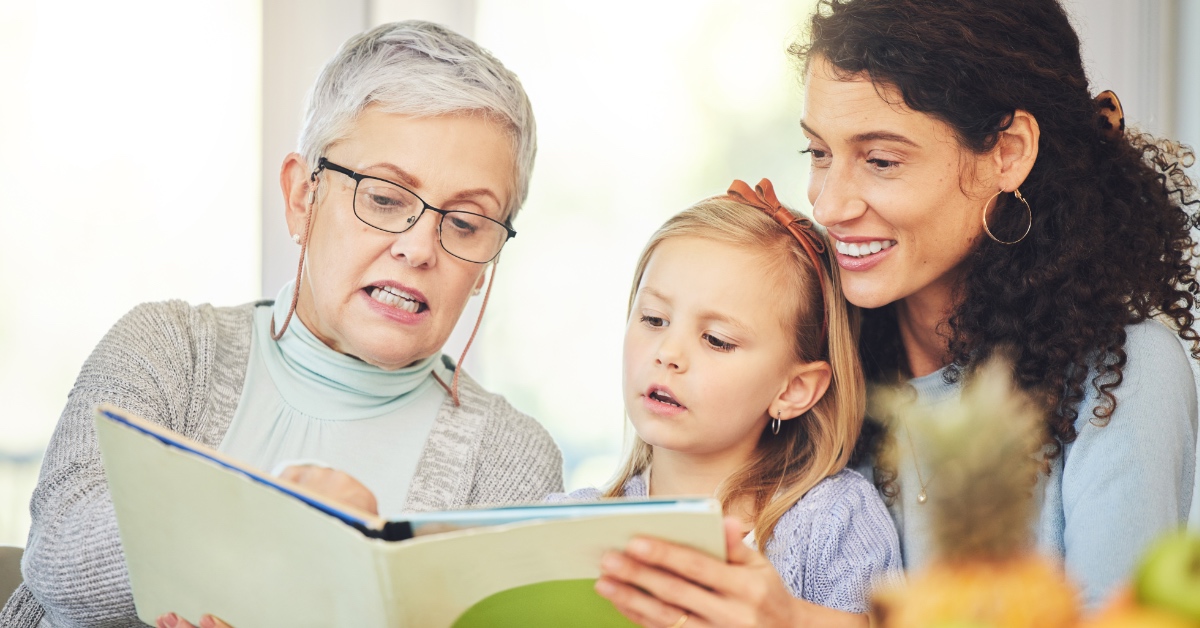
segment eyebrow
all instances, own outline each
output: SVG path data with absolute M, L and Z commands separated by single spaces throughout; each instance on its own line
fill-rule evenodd
M 421 188 L 421 182 L 419 178 L 393 164 L 381 162 L 369 166 L 365 169 L 379 169 L 387 171 L 395 180 L 394 182 L 399 183 L 409 188 L 416 189 Z M 503 211 L 503 204 L 494 192 L 487 188 L 474 188 L 458 192 L 445 201 L 443 205 L 460 200 L 465 200 L 483 196 L 491 198 L 496 204 L 498 211 Z
M 392 164 L 384 162 L 380 162 L 368 166 L 363 170 L 385 170 L 394 178 L 396 183 L 400 183 L 406 187 L 417 188 L 421 188 L 421 182 L 417 177 L 398 167 Z
M 745 325 L 739 321 L 725 314 L 711 310 L 704 310 L 699 313 L 700 320 L 712 320 L 725 323 L 736 328 L 745 334 L 751 335 L 751 330 Z M 666 295 L 651 287 L 643 287 L 641 291 L 670 304 L 671 300 Z
M 850 143 L 860 143 L 872 141 L 890 141 L 911 146 L 915 148 L 920 147 L 917 143 L 910 139 L 902 135 L 893 132 L 885 131 L 871 131 L 854 135 L 850 139 Z M 803 121 L 799 124 L 805 131 L 818 139 L 824 139 Z

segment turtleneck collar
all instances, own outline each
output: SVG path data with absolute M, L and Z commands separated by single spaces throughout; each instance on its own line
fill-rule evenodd
M 331 349 L 320 340 L 306 327 L 297 314 L 293 314 L 290 324 L 279 342 L 272 340 L 268 330 L 263 335 L 266 344 L 263 353 L 268 370 L 285 402 L 302 413 L 325 420 L 371 418 L 399 408 L 418 396 L 427 386 L 436 385 L 432 374 L 440 359 L 440 354 L 420 360 L 409 366 L 393 371 L 385 370 Z M 287 317 L 294 283 L 290 282 L 279 291 L 271 311 L 277 326 Z

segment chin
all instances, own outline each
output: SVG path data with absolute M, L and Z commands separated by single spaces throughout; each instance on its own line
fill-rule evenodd
M 896 300 L 891 291 L 876 289 L 876 286 L 868 284 L 858 285 L 843 280 L 843 293 L 847 301 L 857 307 L 867 309 L 873 309 L 885 306 Z
M 404 335 L 383 333 L 364 338 L 356 338 L 356 344 L 365 349 L 357 351 L 350 349 L 344 352 L 362 361 L 386 371 L 398 370 L 408 366 L 436 352 L 412 346 L 413 339 Z

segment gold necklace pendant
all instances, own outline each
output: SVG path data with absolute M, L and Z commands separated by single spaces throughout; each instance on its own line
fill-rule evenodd
M 907 420 L 905 420 L 904 428 L 913 458 L 914 467 L 920 487 L 920 491 L 917 496 L 917 503 L 922 506 L 927 502 L 927 498 L 926 488 L 929 483 L 922 476 L 919 462 L 915 446 Z M 932 475 L 929 480 L 932 481 Z

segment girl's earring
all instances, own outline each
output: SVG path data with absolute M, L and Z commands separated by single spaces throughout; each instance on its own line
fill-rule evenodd
M 781 416 L 782 412 L 780 409 L 777 413 L 777 417 L 771 421 L 771 427 L 773 435 L 778 435 L 780 430 L 781 422 Z
M 292 234 L 291 238 L 294 243 L 296 244 L 300 244 L 301 239 L 299 234 Z
M 471 296 L 476 296 L 480 295 L 482 291 L 481 287 L 476 287 L 471 291 Z

